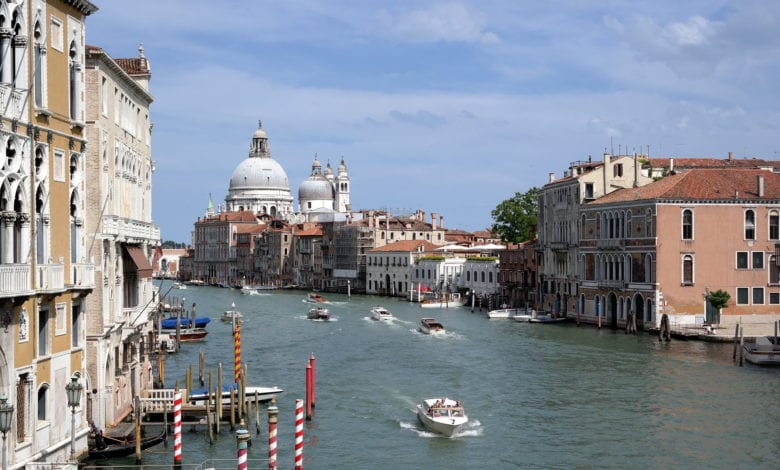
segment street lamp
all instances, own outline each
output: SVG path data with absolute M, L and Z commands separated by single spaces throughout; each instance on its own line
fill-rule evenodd
M 2 470 L 6 470 L 7 466 L 6 434 L 11 429 L 14 406 L 7 403 L 8 398 L 3 394 L 0 398 L 0 433 L 2 433 L 3 444 L 2 455 Z
M 71 460 L 75 460 L 75 415 L 76 409 L 79 405 L 81 397 L 81 392 L 84 386 L 78 382 L 78 377 L 75 373 L 71 378 L 71 382 L 66 385 L 66 390 L 68 402 L 67 405 L 72 409 L 71 432 Z

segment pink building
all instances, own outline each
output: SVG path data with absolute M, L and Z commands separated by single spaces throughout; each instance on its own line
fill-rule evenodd
M 580 288 L 577 309 L 585 321 L 596 322 L 598 312 L 607 326 L 624 327 L 630 314 L 636 315 L 638 329 L 657 328 L 663 314 L 668 314 L 672 324 L 698 324 L 706 322 L 727 327 L 742 323 L 746 335 L 771 334 L 773 322 L 780 318 L 780 278 L 775 256 L 775 247 L 780 241 L 780 176 L 767 169 L 691 169 L 664 178 L 646 186 L 618 190 L 583 206 L 580 215 Z M 732 298 L 720 312 L 709 303 L 708 294 L 717 290 L 727 291 Z

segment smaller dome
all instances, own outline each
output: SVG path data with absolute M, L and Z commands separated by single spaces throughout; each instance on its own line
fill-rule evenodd
M 320 176 L 311 176 L 304 181 L 299 187 L 299 201 L 306 201 L 321 200 L 332 201 L 334 198 L 334 190 L 330 182 Z
M 253 139 L 261 138 L 264 139 L 268 139 L 267 134 L 263 128 L 262 127 L 262 122 L 258 120 L 258 129 L 254 132 L 253 137 Z
M 347 168 L 343 159 L 344 158 L 342 158 L 338 167 L 338 171 L 337 169 L 339 175 L 346 174 L 347 172 Z
M 329 161 L 328 161 L 324 174 L 327 176 L 331 176 L 333 175 L 333 171 Z

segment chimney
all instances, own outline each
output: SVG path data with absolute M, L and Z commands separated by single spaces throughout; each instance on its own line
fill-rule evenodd
M 670 158 L 670 166 L 669 171 L 670 173 L 674 173 L 674 158 Z
M 638 176 L 639 166 L 638 157 L 635 151 L 634 155 L 634 159 L 633 163 L 634 169 L 634 179 L 633 186 L 634 188 L 638 187 Z
M 728 153 L 728 161 L 732 161 L 733 159 L 733 153 L 734 152 L 730 151 Z
M 548 174 L 548 183 L 551 183 L 555 181 L 555 173 L 552 173 L 552 172 Z
M 758 196 L 760 197 L 764 197 L 764 176 L 762 175 L 757 175 L 757 188 Z
M 439 227 L 442 229 L 444 229 L 444 216 L 439 216 Z
M 431 220 L 432 230 L 436 230 L 437 228 L 437 220 L 438 214 L 434 213 L 431 213 Z

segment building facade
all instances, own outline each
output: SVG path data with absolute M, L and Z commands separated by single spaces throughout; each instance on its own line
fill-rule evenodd
M 96 261 L 98 282 L 87 303 L 87 340 L 88 372 L 86 380 L 88 417 L 101 428 L 115 425 L 132 411 L 134 398 L 141 390 L 152 387 L 151 366 L 148 355 L 150 351 L 151 316 L 156 306 L 150 259 L 160 240 L 160 230 L 152 221 L 152 179 L 154 164 L 152 159 L 150 106 L 153 98 L 149 91 L 150 66 L 141 46 L 137 57 L 113 59 L 102 48 L 87 46 L 85 71 L 87 100 L 87 134 L 89 142 L 86 164 L 86 178 L 91 184 L 87 193 L 88 212 L 95 215 L 86 220 L 87 256 Z
M 76 425 L 72 434 L 65 387 L 73 380 L 85 387 L 86 366 L 85 325 L 86 297 L 95 286 L 94 265 L 89 255 L 85 227 L 88 215 L 86 203 L 90 183 L 85 176 L 86 142 L 84 71 L 86 17 L 98 9 L 89 1 L 43 0 L 13 1 L 0 0 L 0 144 L 5 152 L 0 174 L 0 310 L 5 333 L 0 338 L 0 391 L 14 407 L 13 423 L 6 442 L 9 466 L 20 468 L 31 462 L 64 462 L 70 460 L 70 443 L 74 443 L 77 456 L 87 450 L 87 430 L 83 391 L 79 407 L 73 408 Z
M 425 240 L 406 240 L 389 244 L 369 250 L 367 255 L 366 278 L 366 293 L 400 297 L 408 297 L 412 288 L 411 279 L 411 272 L 417 261 L 422 256 L 439 254 L 433 250 L 439 247 Z

